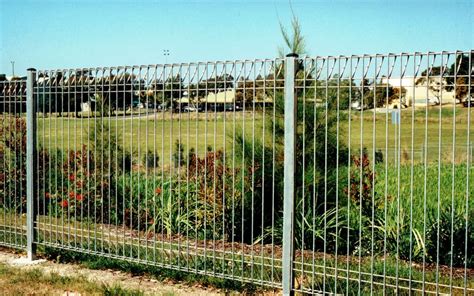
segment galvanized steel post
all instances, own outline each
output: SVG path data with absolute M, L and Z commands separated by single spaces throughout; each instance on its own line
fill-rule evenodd
M 26 160 L 27 166 L 26 170 L 27 188 L 27 256 L 29 260 L 36 260 L 36 247 L 35 240 L 36 242 L 35 224 L 36 212 L 35 205 L 36 189 L 35 185 L 37 164 L 36 157 L 36 101 L 34 95 L 34 86 L 36 78 L 36 69 L 29 68 L 27 74 L 27 117 L 26 121 L 27 125 L 27 148 L 26 146 L 27 155 Z
M 285 60 L 284 109 L 284 187 L 283 214 L 283 234 L 282 281 L 283 295 L 293 295 L 293 271 L 294 249 L 294 211 L 295 189 L 295 156 L 296 122 L 297 100 L 295 93 L 295 65 L 298 54 L 288 54 Z

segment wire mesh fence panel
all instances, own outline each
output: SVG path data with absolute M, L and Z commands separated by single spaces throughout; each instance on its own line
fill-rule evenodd
M 276 59 L 35 71 L 36 139 L 34 191 L 36 244 L 44 246 L 123 260 L 298 292 L 318 294 L 443 294 L 468 295 L 474 293 L 473 170 L 473 52 L 455 52 L 323 57 L 293 57 Z M 22 248 L 26 247 L 26 150 L 25 81 L 0 81 L 2 121 L 0 128 L 0 245 Z
M 472 100 L 473 52 L 442 53 L 333 57 L 301 58 L 296 76 L 298 103 L 298 128 L 295 212 L 295 291 L 343 294 L 423 294 L 438 293 L 466 295 L 474 293 L 473 262 L 474 234 L 472 230 L 474 208 L 472 196 L 474 192 L 471 149 L 472 141 Z
M 282 62 L 277 59 L 247 61 L 162 65 L 46 71 L 38 71 L 36 89 L 38 104 L 38 174 L 41 179 L 37 202 L 38 211 L 37 226 L 39 244 L 214 276 L 278 287 L 281 281 L 281 202 L 282 146 L 280 118 L 282 114 L 273 99 L 283 93 Z
M 5 80 L 0 82 L 0 110 L 1 112 L 0 137 L 0 245 L 16 248 L 24 248 L 26 245 L 26 220 L 24 214 L 26 210 L 26 128 L 25 114 L 26 110 L 26 80 Z

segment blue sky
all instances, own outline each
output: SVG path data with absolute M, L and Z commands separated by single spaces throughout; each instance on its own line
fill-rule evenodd
M 170 49 L 169 62 L 179 62 L 267 58 L 275 57 L 281 41 L 278 20 L 290 25 L 291 16 L 288 1 L 279 0 L 257 1 L 108 1 L 50 1 L 0 0 L 0 73 L 12 74 L 10 61 L 15 61 L 15 73 L 22 75 L 29 66 L 39 69 L 50 69 L 126 65 L 155 64 L 164 62 L 163 49 Z M 299 16 L 311 55 L 347 55 L 351 54 L 454 50 L 466 50 L 474 48 L 474 4 L 472 0 L 385 1 L 302 1 L 292 0 L 295 13 Z

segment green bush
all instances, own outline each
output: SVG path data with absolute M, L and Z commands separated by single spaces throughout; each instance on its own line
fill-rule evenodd
M 160 158 L 158 154 L 150 150 L 148 150 L 143 156 L 142 161 L 144 166 L 148 169 L 153 169 L 159 167 L 159 162 Z
M 20 213 L 26 213 L 26 122 L 24 118 L 5 118 L 0 125 L 0 153 L 2 161 L 0 161 L 0 205 L 7 209 Z M 60 151 L 49 151 L 39 146 L 38 151 L 37 165 L 38 165 L 37 177 L 34 181 L 39 195 L 38 208 L 39 214 L 46 214 L 48 207 L 47 191 L 53 188 L 57 188 L 61 180 L 60 168 L 62 161 L 62 156 Z
M 440 208 L 439 217 L 437 209 L 431 209 L 429 217 L 429 227 L 427 233 L 427 249 L 428 261 L 450 266 L 450 265 L 462 267 L 466 264 L 468 268 L 474 267 L 474 232 L 472 229 L 472 223 L 466 223 L 465 213 L 454 210 L 449 206 L 444 205 Z M 468 239 L 467 243 L 468 253 L 465 253 L 466 241 L 466 234 Z M 474 216 L 474 209 L 471 209 L 470 217 Z

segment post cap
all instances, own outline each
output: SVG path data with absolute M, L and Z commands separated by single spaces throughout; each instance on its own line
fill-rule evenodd
M 36 71 L 36 69 L 34 68 L 28 68 L 27 71 Z
M 298 54 L 296 53 L 290 53 L 285 56 L 287 57 L 293 57 L 297 58 L 298 56 Z

